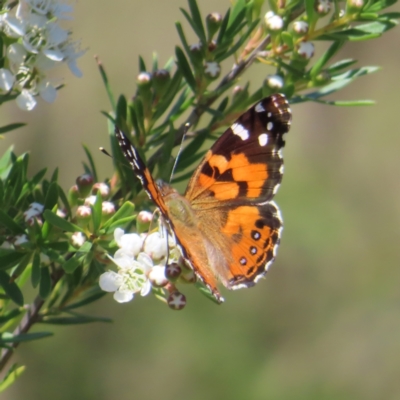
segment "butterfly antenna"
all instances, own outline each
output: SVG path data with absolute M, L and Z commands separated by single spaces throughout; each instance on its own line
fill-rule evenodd
M 185 126 L 181 142 L 178 152 L 177 156 L 176 156 L 175 160 L 171 173 L 169 183 L 171 183 L 180 155 L 182 151 L 183 145 L 185 138 L 190 126 L 190 123 L 186 123 Z
M 110 157 L 110 158 L 114 158 L 113 157 L 105 148 L 101 147 L 99 147 L 99 150 L 104 154 Z

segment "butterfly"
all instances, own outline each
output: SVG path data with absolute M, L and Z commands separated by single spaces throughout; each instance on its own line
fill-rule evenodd
M 284 95 L 274 94 L 256 103 L 236 120 L 216 141 L 208 151 L 192 175 L 184 195 L 180 195 L 172 186 L 160 180 L 155 181 L 133 145 L 119 128 L 115 127 L 115 134 L 124 155 L 150 198 L 158 208 L 171 233 L 173 234 L 185 260 L 219 303 L 224 301 L 216 285 L 220 282 L 229 289 L 238 289 L 252 286 L 265 274 L 276 256 L 282 229 L 282 221 L 279 208 L 272 200 L 280 185 L 283 173 L 283 162 L 281 150 L 285 143 L 283 137 L 289 130 L 291 122 L 291 111 Z

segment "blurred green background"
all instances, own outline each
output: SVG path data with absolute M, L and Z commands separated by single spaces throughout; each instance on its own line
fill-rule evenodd
M 336 99 L 375 99 L 376 106 L 360 108 L 336 108 L 309 103 L 293 107 L 293 123 L 285 151 L 285 176 L 277 200 L 283 214 L 285 225 L 279 255 L 267 278 L 252 289 L 225 293 L 226 303 L 219 307 L 191 288 L 184 288 L 190 302 L 182 312 L 171 311 L 155 298 L 138 298 L 129 304 L 119 305 L 108 295 L 85 312 L 114 318 L 114 323 L 58 328 L 39 326 L 35 330 L 54 330 L 57 334 L 49 339 L 22 345 L 16 359 L 28 367 L 22 378 L 1 397 L 6 400 L 81 399 L 107 400 L 112 399 L 283 399 L 287 400 L 316 399 L 400 399 L 400 161 L 399 104 L 400 30 L 394 29 L 378 40 L 348 44 L 340 58 L 358 58 L 361 65 L 381 65 L 384 70 L 360 80 L 336 95 Z M 1 106 L 2 125 L 18 121 L 28 122 L 28 126 L 7 136 L 1 143 L 2 152 L 15 141 L 17 152 L 31 151 L 32 173 L 45 166 L 52 170 L 59 165 L 62 186 L 67 190 L 82 171 L 81 161 L 85 159 L 80 143 L 86 143 L 92 149 L 102 178 L 112 175 L 112 161 L 96 150 L 100 146 L 109 147 L 105 120 L 99 110 L 109 110 L 108 101 L 93 56 L 98 55 L 104 64 L 115 92 L 129 96 L 134 92 L 138 53 L 150 63 L 152 51 L 157 51 L 163 64 L 172 53 L 177 40 L 174 22 L 183 19 L 178 7 L 187 7 L 184 0 L 156 1 L 87 0 L 75 2 L 73 34 L 88 51 L 79 63 L 84 75 L 81 79 L 73 78 L 67 69 L 58 71 L 67 84 L 53 105 L 41 103 L 33 113 L 18 112 L 13 103 Z M 199 0 L 203 14 L 214 11 L 225 12 L 228 0 Z M 254 90 L 271 71 L 259 66 L 250 73 Z

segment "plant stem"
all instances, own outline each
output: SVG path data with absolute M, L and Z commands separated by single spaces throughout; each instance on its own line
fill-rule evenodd
M 33 303 L 28 306 L 25 314 L 18 325 L 13 332 L 13 336 L 17 336 L 21 334 L 27 333 L 30 329 L 39 319 L 39 313 L 45 302 L 40 296 L 37 296 L 33 302 Z M 18 347 L 21 342 L 13 342 L 9 347 L 2 350 L 0 360 L 0 372 L 1 372 L 14 353 L 14 350 Z M 52 288 L 56 287 L 55 286 L 65 273 L 61 269 L 55 272 L 52 276 Z

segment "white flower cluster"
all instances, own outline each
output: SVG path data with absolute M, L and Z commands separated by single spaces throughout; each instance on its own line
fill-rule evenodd
M 79 43 L 70 41 L 70 32 L 60 27 L 57 21 L 71 18 L 66 14 L 72 12 L 72 7 L 57 0 L 19 0 L 18 5 L 11 9 L 6 4 L 1 11 L 0 18 L 0 34 L 8 38 L 2 42 L 10 43 L 4 51 L 5 57 L 4 67 L 0 69 L 0 92 L 8 92 L 12 91 L 17 95 L 16 102 L 21 109 L 29 111 L 35 107 L 37 102 L 35 98 L 38 94 L 46 101 L 52 103 L 58 93 L 48 77 L 48 71 L 61 63 L 66 63 L 73 74 L 78 77 L 83 76 L 75 61 L 85 52 L 78 50 Z
M 167 239 L 161 235 L 159 231 L 146 235 L 141 235 L 134 233 L 125 234 L 122 229 L 118 228 L 114 231 L 114 238 L 119 248 L 111 259 L 117 267 L 117 272 L 110 270 L 104 273 L 100 277 L 99 284 L 102 290 L 109 292 L 114 292 L 114 298 L 117 302 L 122 303 L 127 302 L 133 299 L 135 293 L 140 293 L 143 297 L 150 292 L 152 285 L 160 287 L 165 285 L 169 282 L 165 276 L 165 271 L 166 257 L 168 256 Z M 179 251 L 170 251 L 170 257 L 169 262 L 179 258 Z

